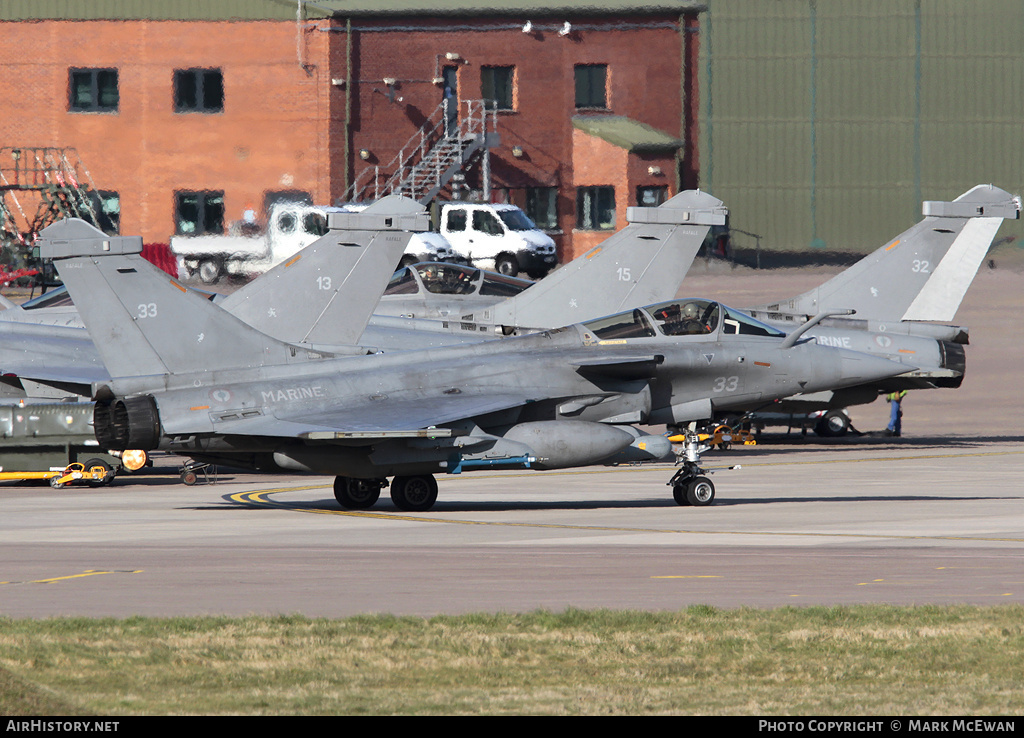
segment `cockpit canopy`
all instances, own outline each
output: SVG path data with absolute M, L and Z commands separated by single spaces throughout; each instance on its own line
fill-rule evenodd
M 743 313 L 714 301 L 703 299 L 687 298 L 657 304 L 586 322 L 583 326 L 601 340 L 654 337 L 660 334 L 666 336 L 709 335 L 742 335 L 784 337 L 785 333 L 762 323 Z
M 67 289 L 64 285 L 60 286 L 50 291 L 44 293 L 25 302 L 21 306 L 23 310 L 30 310 L 44 308 L 72 306 L 74 303 Z
M 478 294 L 482 296 L 509 297 L 518 294 L 533 284 L 531 281 L 455 264 L 427 262 L 404 267 L 395 272 L 383 294 L 388 295 L 410 295 L 420 293 L 453 295 L 465 295 Z

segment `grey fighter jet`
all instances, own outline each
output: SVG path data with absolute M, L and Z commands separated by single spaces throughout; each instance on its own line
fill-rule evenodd
M 525 331 L 557 327 L 672 298 L 712 226 L 725 224 L 727 210 L 721 201 L 704 192 L 688 190 L 680 193 L 657 207 L 629 207 L 626 214 L 629 225 L 537 283 L 450 264 L 424 264 L 397 271 L 374 312 L 376 321 L 381 316 L 439 320 L 472 326 L 471 332 L 507 333 L 510 328 Z
M 370 318 L 375 298 L 382 291 L 412 234 L 429 226 L 423 207 L 405 197 L 389 196 L 359 213 L 329 213 L 330 233 L 223 300 L 223 307 L 244 321 L 256 324 L 270 336 L 311 347 L 322 344 L 343 345 L 343 351 L 353 351 Z M 67 293 L 51 297 L 36 309 L 9 308 L 0 313 L 0 371 L 4 386 L 20 385 L 27 397 L 57 399 L 75 395 L 89 397 L 92 384 L 109 376 Z
M 743 310 L 764 322 L 789 333 L 822 311 L 832 314 L 806 331 L 806 336 L 822 344 L 868 353 L 918 367 L 901 375 L 880 382 L 786 399 L 769 407 L 773 413 L 796 414 L 819 413 L 817 428 L 823 436 L 845 433 L 849 420 L 839 409 L 873 401 L 880 393 L 906 389 L 959 388 L 966 368 L 965 344 L 969 343 L 967 327 L 939 324 L 952 321 L 1004 218 L 1019 219 L 1021 199 L 993 185 L 978 185 L 950 202 L 925 201 L 922 220 L 842 273 L 801 296 Z
M 399 270 L 384 291 L 382 281 L 391 275 L 390 260 L 410 238 L 410 232 L 427 227 L 422 205 L 393 195 L 360 212 L 329 215 L 330 232 L 298 254 L 218 302 L 226 310 L 277 339 L 322 348 L 360 344 L 386 350 L 406 350 L 485 340 L 511 332 L 510 324 L 496 325 L 494 319 L 520 315 L 536 328 L 552 328 L 674 296 L 679 285 L 711 225 L 724 223 L 726 211 L 721 201 L 699 191 L 682 192 L 657 208 L 629 208 L 630 225 L 537 284 L 455 265 L 424 265 Z M 0 370 L 21 396 L 56 398 L 88 393 L 87 384 L 104 378 L 105 371 L 70 297 L 63 290 L 23 309 L 16 306 L 0 312 Z M 383 289 L 380 314 L 366 317 Z
M 549 469 L 600 463 L 646 442 L 622 428 L 633 422 L 676 423 L 705 418 L 714 410 L 762 399 L 873 381 L 907 370 L 903 365 L 844 350 L 790 341 L 779 331 L 710 300 L 676 300 L 562 328 L 504 340 L 426 350 L 365 355 L 343 355 L 268 337 L 210 302 L 187 292 L 139 257 L 140 238 L 104 237 L 82 221 L 66 220 L 43 229 L 40 253 L 54 260 L 112 377 L 94 387 L 96 436 L 102 447 L 169 450 L 196 458 L 242 466 L 335 474 L 335 494 L 343 507 L 364 508 L 376 502 L 389 476 L 392 501 L 402 510 L 427 510 L 437 498 L 435 475 L 497 465 Z M 672 481 L 674 499 L 681 504 L 705 505 L 714 500 L 714 487 L 690 458 Z

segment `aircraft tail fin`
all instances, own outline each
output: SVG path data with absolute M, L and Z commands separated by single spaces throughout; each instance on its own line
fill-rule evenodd
M 108 236 L 81 219 L 64 219 L 40 231 L 41 257 L 52 258 L 78 309 L 105 366 L 113 379 L 141 376 L 183 374 L 304 361 L 317 357 L 306 351 L 264 335 L 197 294 L 191 292 L 141 257 L 142 238 Z
M 422 206 L 409 198 L 393 195 L 384 198 L 359 213 L 328 213 L 329 232 L 296 254 L 222 300 L 218 305 L 243 321 L 282 341 L 315 346 L 356 345 L 414 232 L 429 229 L 429 217 Z
M 952 320 L 1004 218 L 1017 219 L 1021 208 L 1021 199 L 993 185 L 978 185 L 950 202 L 926 201 L 923 205 L 923 219 L 905 232 L 824 284 L 796 298 L 753 309 L 771 314 L 814 315 L 829 310 L 854 309 L 858 319 L 948 322 Z
M 684 191 L 657 207 L 631 207 L 627 209 L 628 225 L 596 247 L 565 265 L 518 295 L 493 307 L 495 324 L 530 328 L 554 328 L 673 298 L 711 226 L 724 224 L 727 211 L 722 202 L 709 194 L 698 191 Z

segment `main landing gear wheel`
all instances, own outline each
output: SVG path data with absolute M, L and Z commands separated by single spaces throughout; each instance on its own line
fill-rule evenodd
M 396 507 L 403 511 L 420 512 L 430 510 L 436 501 L 438 489 L 437 483 L 432 475 L 415 475 L 413 476 L 397 476 L 392 480 L 390 490 L 391 498 Z
M 350 509 L 367 509 L 371 507 L 378 501 L 384 481 L 375 479 L 361 479 L 337 476 L 334 483 L 334 491 L 336 499 L 343 508 Z
M 844 411 L 829 411 L 816 422 L 815 429 L 816 434 L 822 437 L 840 437 L 844 435 L 849 431 L 850 425 L 850 418 Z

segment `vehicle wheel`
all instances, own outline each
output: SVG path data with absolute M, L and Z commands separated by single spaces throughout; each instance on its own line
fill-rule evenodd
M 420 512 L 431 509 L 436 501 L 438 489 L 437 483 L 432 475 L 416 475 L 406 477 L 398 476 L 393 479 L 391 485 L 391 498 L 393 502 L 400 510 Z
M 816 434 L 823 437 L 839 437 L 844 435 L 848 432 L 850 425 L 850 420 L 846 413 L 839 411 L 829 411 L 816 422 L 815 429 Z
M 691 506 L 707 506 L 713 503 L 715 495 L 715 488 L 712 482 L 706 477 L 697 477 L 689 482 L 686 494 L 686 498 Z
M 690 506 L 690 503 L 687 497 L 687 493 L 689 488 L 689 480 L 682 480 L 673 486 L 673 497 L 676 503 L 681 506 Z
M 221 267 L 217 261 L 210 259 L 205 259 L 200 262 L 198 269 L 199 279 L 206 284 L 214 284 L 218 282 L 221 276 Z
M 195 485 L 198 480 L 198 475 L 194 470 L 186 469 L 181 473 L 180 478 L 183 484 L 190 486 Z
M 495 258 L 495 271 L 506 276 L 516 276 L 520 271 L 518 262 L 515 256 L 507 254 L 502 254 Z
M 54 476 L 49 478 L 49 483 L 52 488 L 57 489 L 62 489 L 64 485 L 59 482 L 61 475 L 57 475 L 59 476 Z
M 114 479 L 114 472 L 111 466 L 101 459 L 97 458 L 93 458 L 88 460 L 84 465 L 85 471 L 89 472 L 96 467 L 101 467 L 104 471 L 104 477 L 100 480 L 87 479 L 87 485 L 93 487 L 100 487 L 108 484 Z
M 334 483 L 334 491 L 336 499 L 341 507 L 348 509 L 367 509 L 373 506 L 379 499 L 382 485 L 379 480 L 367 479 L 361 479 L 337 476 Z
M 527 274 L 530 278 L 534 280 L 538 280 L 542 279 L 547 276 L 548 272 L 546 269 L 541 271 L 528 271 Z

